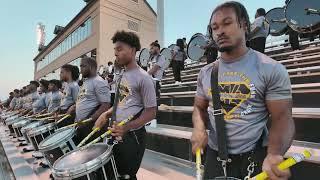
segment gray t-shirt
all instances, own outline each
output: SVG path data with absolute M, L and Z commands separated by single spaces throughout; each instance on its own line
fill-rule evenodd
M 161 68 L 159 69 L 155 72 L 153 76 L 158 80 L 161 81 L 163 76 L 164 70 L 165 70 L 164 67 L 166 63 L 165 57 L 161 55 L 158 55 L 154 56 L 152 60 L 153 66 L 156 65 L 157 65 Z
M 63 110 L 66 110 L 76 102 L 80 87 L 79 89 L 79 87 L 77 82 L 73 81 L 74 82 L 66 83 L 63 92 L 63 96 L 61 102 L 61 106 L 59 107 Z
M 46 93 L 42 93 L 40 97 L 33 105 L 33 112 L 36 113 L 40 112 L 45 109 L 47 108 L 45 102 L 46 97 Z
M 176 55 L 174 59 L 174 60 L 179 61 L 183 61 L 184 59 L 184 51 L 180 51 L 180 47 L 179 46 L 175 46 L 173 49 L 174 53 L 176 53 Z
M 145 71 L 139 67 L 137 68 L 128 70 L 124 72 L 121 80 L 119 92 L 119 101 L 116 115 L 116 120 L 119 122 L 123 120 L 128 118 L 129 116 L 133 116 L 139 113 L 143 109 L 157 106 L 156 98 L 155 89 L 154 83 L 151 76 Z
M 17 101 L 15 106 L 14 109 L 20 109 L 22 106 L 22 97 L 18 97 L 20 98 L 17 98 Z
M 87 118 L 89 116 L 94 113 L 94 112 L 101 103 L 110 103 L 110 89 L 107 82 L 99 76 L 95 76 L 95 77 L 87 79 L 84 80 L 83 84 L 80 89 L 76 103 L 76 121 L 83 120 Z
M 265 101 L 270 100 L 291 99 L 291 85 L 288 73 L 283 65 L 263 54 L 251 49 L 245 55 L 229 64 L 220 58 L 219 62 L 219 77 L 218 77 L 221 101 L 222 106 L 226 123 L 226 130 L 228 141 L 227 145 L 229 153 L 236 154 L 247 152 L 253 149 L 265 129 L 264 144 L 267 143 L 267 133 L 266 125 L 269 115 Z M 198 76 L 197 89 L 196 96 L 209 101 L 209 106 L 208 110 L 210 121 L 209 129 L 210 131 L 208 144 L 213 149 L 217 150 L 217 140 L 213 113 L 211 91 L 211 74 L 213 67 L 212 63 L 202 68 Z
M 50 113 L 58 110 L 60 106 L 61 102 L 62 95 L 61 95 L 60 91 L 54 91 L 56 92 L 51 92 L 51 94 L 49 100 L 48 112 Z
M 17 102 L 17 98 L 15 97 L 14 96 L 9 105 L 10 108 L 14 108 L 16 106 Z
M 269 24 L 265 21 L 265 17 L 263 16 L 259 16 L 261 17 L 256 18 L 254 22 L 251 25 L 251 30 L 255 29 L 256 27 L 260 27 L 259 31 L 256 33 L 251 35 L 250 39 L 254 39 L 260 37 L 265 37 L 265 39 L 268 35 L 269 29 Z
M 27 95 L 26 97 L 25 108 L 31 110 L 33 109 L 33 105 L 39 98 L 40 97 L 37 91 L 36 91 L 32 93 Z

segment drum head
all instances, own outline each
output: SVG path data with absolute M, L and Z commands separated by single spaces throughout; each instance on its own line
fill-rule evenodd
M 313 32 L 319 29 L 320 29 L 320 15 L 315 13 L 312 13 L 313 10 L 320 11 L 320 0 L 290 0 L 285 9 L 285 16 L 288 24 L 292 29 L 301 33 L 308 33 Z
M 165 62 L 164 69 L 167 69 L 170 65 L 172 58 L 172 50 L 168 48 L 163 48 L 160 52 L 160 54 L 164 56 L 165 60 L 166 64 Z
M 150 57 L 150 53 L 148 49 L 144 48 L 139 52 L 139 60 L 140 64 L 144 67 L 147 67 L 148 65 L 148 64 Z
M 98 167 L 104 165 L 105 161 L 110 157 L 112 150 L 112 148 L 106 144 L 101 143 L 97 143 L 85 148 L 81 148 L 77 150 L 72 151 L 66 154 L 61 157 L 54 163 L 53 168 L 53 175 L 56 176 L 72 176 L 78 174 L 80 174 L 86 171 L 89 171 Z
M 285 17 L 284 8 L 278 7 L 276 8 L 274 8 L 268 11 L 265 17 L 268 23 L 269 23 L 270 29 L 270 34 L 274 36 L 279 36 L 284 34 L 287 30 L 287 23 L 285 22 L 274 22 L 276 21 L 283 20 L 285 21 Z
M 21 132 L 23 132 L 28 129 L 34 128 L 42 125 L 43 123 L 43 121 L 36 121 L 38 122 L 34 122 L 27 125 L 22 128 L 21 127 Z
M 195 34 L 188 44 L 187 49 L 187 54 L 190 59 L 195 61 L 199 61 L 202 56 L 204 56 L 205 50 L 206 49 L 200 48 L 207 45 L 208 45 L 208 40 L 204 35 L 200 34 L 196 35 Z
M 53 134 L 44 139 L 39 145 L 39 149 L 43 149 L 49 147 L 53 145 L 60 144 L 60 142 L 62 142 L 66 140 L 68 140 L 73 137 L 75 133 L 75 129 L 73 128 L 63 128 L 59 129 Z

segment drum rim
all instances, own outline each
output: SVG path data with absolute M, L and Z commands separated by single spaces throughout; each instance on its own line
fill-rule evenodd
M 197 33 L 193 35 L 189 42 L 187 46 L 187 54 L 188 58 L 194 61 L 199 61 L 199 59 L 197 60 L 194 59 L 189 56 L 189 48 L 192 40 L 200 36 L 204 37 L 206 36 L 201 33 Z
M 30 120 L 25 119 L 23 120 L 22 120 L 13 124 L 13 126 L 12 124 L 13 128 L 18 128 L 22 127 L 31 122 Z
M 33 122 L 21 128 L 21 132 L 23 133 L 31 129 L 36 127 L 44 125 L 43 124 L 43 122 L 41 121 L 35 121 L 37 122 Z M 38 123 L 37 124 L 39 123 L 39 125 L 30 127 L 27 126 L 32 125 Z
M 76 129 L 72 127 L 70 128 L 61 128 L 57 130 L 52 134 L 47 137 L 42 141 L 39 144 L 39 151 L 44 152 L 49 151 L 47 150 L 51 150 L 66 142 L 70 141 L 70 139 L 72 139 L 76 133 Z M 70 129 L 72 130 L 71 133 L 67 134 L 65 137 L 60 139 L 56 142 L 52 144 L 45 146 L 43 146 L 44 142 L 53 136 L 59 133 L 64 130 L 68 130 Z
M 104 143 L 98 143 L 94 144 L 89 146 L 89 147 L 96 146 L 108 146 L 108 149 L 94 159 L 78 166 L 79 167 L 75 167 L 66 169 L 59 169 L 55 168 L 56 164 L 62 159 L 72 153 L 88 148 L 88 147 L 83 147 L 79 149 L 76 149 L 65 154 L 57 159 L 53 165 L 52 171 L 52 175 L 56 178 L 71 178 L 69 177 L 76 178 L 88 174 L 96 170 L 105 165 L 104 163 L 108 161 L 113 157 L 112 150 L 112 146 L 110 146 Z
M 287 5 L 291 3 L 290 2 L 294 0 L 288 0 L 290 1 L 287 4 L 284 9 L 285 17 L 287 25 L 291 28 L 299 33 L 312 33 L 317 31 L 320 30 L 320 21 L 311 27 L 315 27 L 314 29 L 310 27 L 308 28 L 303 28 L 299 26 L 294 26 L 293 23 L 292 24 L 289 20 L 288 22 L 287 13 L 287 7 L 288 7 Z
M 45 132 L 47 132 L 53 129 L 54 129 L 55 125 L 54 123 L 48 123 L 50 124 L 45 124 L 40 126 L 39 129 L 35 129 L 33 128 L 28 131 L 27 134 L 30 137 L 34 137 Z
M 173 59 L 168 59 L 169 63 L 168 61 L 168 65 L 167 63 L 165 67 L 164 65 L 164 69 L 167 69 L 169 67 L 172 60 Z M 168 48 L 162 48 L 160 51 L 161 56 L 162 54 L 162 52 L 167 49 L 170 51 L 172 51 L 172 49 Z M 167 61 L 166 57 L 165 60 Z
M 149 49 L 146 48 L 142 48 L 139 53 L 139 62 L 143 67 L 147 67 L 149 65 L 145 66 L 142 65 L 140 59 L 141 61 L 141 57 L 142 51 L 147 50 Z M 147 64 L 149 62 L 148 60 Z
M 6 121 L 6 125 L 12 125 L 21 119 L 17 118 L 15 118 L 15 119 L 8 121 Z
M 276 33 L 271 33 L 271 30 L 269 33 L 270 35 L 275 36 L 280 36 L 286 33 L 288 29 L 288 24 L 286 23 L 287 26 L 280 31 Z M 273 8 L 266 12 L 266 13 L 265 17 L 267 16 L 268 12 L 272 11 L 270 10 L 279 9 L 283 9 L 284 12 L 285 8 L 286 7 L 277 7 Z M 266 20 L 269 24 L 270 26 L 270 23 L 266 17 L 265 20 L 266 18 Z M 285 11 L 284 13 L 284 17 L 286 18 Z

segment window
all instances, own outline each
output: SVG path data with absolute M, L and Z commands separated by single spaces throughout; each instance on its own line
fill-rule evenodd
M 135 22 L 131 20 L 128 20 L 128 29 L 138 32 L 139 32 L 139 23 Z

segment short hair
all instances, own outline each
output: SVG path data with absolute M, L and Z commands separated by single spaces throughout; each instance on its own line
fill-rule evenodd
M 12 92 L 10 92 L 9 95 L 11 96 L 15 93 Z
M 17 93 L 21 92 L 17 89 L 14 89 L 15 94 L 16 93 Z
M 37 87 L 39 87 L 39 82 L 35 81 L 30 81 L 30 84 L 32 84 L 36 86 Z
M 130 46 L 136 49 L 136 51 L 138 51 L 142 48 L 141 47 L 140 41 L 138 35 L 132 32 L 121 31 L 117 31 L 112 38 L 113 43 L 120 42 L 122 42 L 129 45 Z
M 95 68 L 97 71 L 97 63 L 95 59 L 91 57 L 86 57 L 88 56 L 84 57 L 80 60 L 87 61 L 89 65 L 89 66 Z
M 237 17 L 238 22 L 241 28 L 241 21 L 244 21 L 247 29 L 246 38 L 247 38 L 250 33 L 250 23 L 249 16 L 246 9 L 241 3 L 234 1 L 229 1 L 224 3 L 223 3 L 216 7 L 213 12 L 210 19 L 209 24 L 211 23 L 211 20 L 214 14 L 218 11 L 225 8 L 231 8 L 234 10 Z M 210 31 L 210 35 L 212 34 L 211 25 L 209 29 Z
M 54 79 L 53 79 L 49 81 L 49 84 L 53 84 L 59 89 L 63 88 L 62 87 L 62 84 L 60 80 Z
M 72 79 L 74 80 L 74 81 L 78 79 L 80 74 L 79 69 L 77 66 L 75 66 L 68 64 L 66 64 L 61 67 L 62 68 L 66 70 L 66 71 L 71 72 Z
M 108 67 L 110 65 L 113 65 L 113 62 L 109 61 L 108 63 Z
M 266 14 L 266 12 L 264 8 L 261 8 L 257 9 L 257 14 L 261 16 L 265 16 Z
M 41 78 L 40 83 L 45 89 L 48 89 L 49 81 L 45 80 L 46 79 L 42 79 Z
M 160 49 L 160 45 L 157 40 L 153 42 L 149 45 L 157 47 Z

